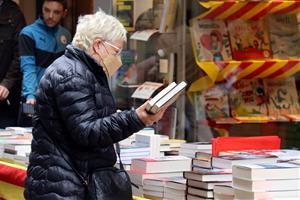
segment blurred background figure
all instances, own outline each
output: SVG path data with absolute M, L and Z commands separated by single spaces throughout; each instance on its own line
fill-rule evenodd
M 20 99 L 22 74 L 20 73 L 18 43 L 18 39 L 20 31 L 25 25 L 25 19 L 23 14 L 16 3 L 11 0 L 0 0 L 0 67 L 0 128 L 4 128 L 8 126 L 16 126 Z
M 63 54 L 66 46 L 71 42 L 71 35 L 69 31 L 61 25 L 62 19 L 67 15 L 67 4 L 66 0 L 44 0 L 42 7 L 42 15 L 34 23 L 27 26 L 21 31 L 19 39 L 19 45 L 21 65 L 21 70 L 23 74 L 22 91 L 22 98 L 23 104 L 21 104 L 21 110 L 18 124 L 22 126 L 32 126 L 30 115 L 26 115 L 29 113 L 33 113 L 33 105 L 35 104 L 36 100 L 35 94 L 40 80 L 44 73 L 46 68 L 57 58 Z

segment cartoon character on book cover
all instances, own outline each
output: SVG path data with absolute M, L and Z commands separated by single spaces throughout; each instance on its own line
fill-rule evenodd
M 226 89 L 221 85 L 217 85 L 207 90 L 202 92 L 200 96 L 200 103 L 202 107 L 205 112 L 206 117 L 210 119 L 224 118 L 229 117 L 230 114 L 229 109 L 229 104 L 228 97 L 226 91 Z
M 217 61 L 230 60 L 232 59 L 230 46 L 229 42 L 229 38 L 225 23 L 222 21 L 215 20 L 197 19 L 192 19 L 192 26 L 191 31 L 193 43 L 194 50 L 197 61 Z
M 300 38 L 298 26 L 297 18 L 296 14 L 292 14 L 278 15 L 272 14 L 267 17 L 270 36 L 271 46 L 273 53 L 273 57 L 276 58 L 280 59 L 299 58 L 300 56 Z
M 263 81 L 266 92 L 268 95 L 268 99 L 269 115 L 277 117 L 284 114 L 298 114 L 299 112 L 299 103 L 297 90 L 294 76 L 289 78 L 285 79 L 264 79 Z
M 272 57 L 272 53 L 270 48 L 270 44 L 267 31 L 264 20 L 261 19 L 256 21 L 245 21 L 241 19 L 234 20 L 228 21 L 228 29 L 229 33 L 233 59 L 237 60 L 250 59 L 264 59 Z
M 234 84 L 232 89 L 229 94 L 231 113 L 233 117 L 244 116 L 248 116 L 267 115 L 267 99 L 265 93 L 265 92 L 262 81 L 258 79 L 249 80 L 244 79 L 246 80 L 241 80 L 237 82 Z

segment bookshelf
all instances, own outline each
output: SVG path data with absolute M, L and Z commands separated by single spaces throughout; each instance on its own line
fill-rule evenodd
M 231 0 L 227 1 L 205 0 L 198 0 L 198 14 L 192 15 L 189 21 L 195 62 L 202 73 L 198 78 L 194 80 L 188 90 L 188 95 L 192 102 L 200 101 L 194 96 L 218 85 L 225 85 L 226 95 L 230 95 L 232 86 L 236 83 L 245 80 L 263 80 L 267 79 L 286 80 L 295 76 L 298 95 L 299 93 L 299 86 L 298 79 L 300 67 L 300 54 L 295 57 L 281 58 L 270 56 L 263 58 L 264 55 L 258 59 L 254 59 L 250 58 L 246 59 L 239 59 L 235 56 L 222 60 L 209 59 L 201 56 L 200 48 L 205 49 L 211 44 L 198 44 L 203 42 L 202 38 L 207 40 L 209 35 L 207 33 L 197 34 L 194 33 L 193 24 L 197 24 L 197 26 L 201 27 L 208 24 L 199 22 L 215 21 L 217 25 L 222 26 L 221 23 L 225 23 L 228 30 L 227 34 L 227 38 L 223 38 L 223 46 L 227 40 L 229 40 L 231 52 L 233 47 L 233 43 L 232 34 L 229 29 L 229 24 L 233 21 L 241 20 L 246 21 L 257 21 L 268 18 L 271 15 L 276 16 L 290 14 L 296 14 L 300 12 L 300 2 L 297 0 L 291 0 L 247 1 Z M 290 141 L 300 141 L 300 138 L 296 136 L 299 129 L 299 122 L 295 121 L 279 119 L 259 119 L 260 116 L 254 120 L 236 120 L 234 116 L 230 116 L 225 119 L 209 119 L 203 113 L 197 116 L 199 104 L 194 104 L 195 114 L 194 126 L 199 127 L 207 126 L 211 128 L 211 136 L 222 135 L 232 135 L 236 136 L 247 135 L 265 135 L 278 134 L 283 140 L 283 147 L 300 147 L 298 143 Z M 204 128 L 198 128 L 199 132 Z M 230 115 L 232 115 L 231 107 L 230 109 Z M 272 45 L 271 40 L 267 41 Z M 270 37 L 269 32 L 266 37 Z M 222 51 L 223 58 L 226 58 L 223 53 Z M 300 101 L 297 96 L 296 101 Z M 269 50 L 272 50 L 271 45 Z

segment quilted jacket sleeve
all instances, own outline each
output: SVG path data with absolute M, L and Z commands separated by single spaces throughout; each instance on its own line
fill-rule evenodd
M 77 144 L 84 146 L 91 146 L 106 147 L 126 138 L 144 127 L 144 125 L 140 120 L 134 110 L 115 113 L 109 116 L 102 117 L 98 115 L 95 103 L 93 89 L 90 83 L 81 77 L 75 76 L 71 76 L 71 77 L 64 79 L 64 81 L 58 84 L 55 89 L 57 105 L 64 124 L 68 132 Z

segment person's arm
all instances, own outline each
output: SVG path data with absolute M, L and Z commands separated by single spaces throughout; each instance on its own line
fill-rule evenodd
M 18 40 L 19 34 L 21 30 L 25 25 L 25 20 L 24 16 L 21 11 L 17 11 L 14 17 L 16 22 L 18 22 L 12 38 L 13 38 L 12 42 L 14 43 L 12 44 L 11 44 L 13 49 L 12 51 L 13 53 L 12 60 L 9 67 L 5 77 L 4 78 L 0 84 L 0 86 L 6 87 L 4 88 L 8 90 L 8 91 L 11 90 L 14 85 L 16 81 L 18 81 L 22 79 L 22 75 L 20 71 L 19 52 L 18 44 Z
M 82 146 L 95 146 L 106 147 L 126 138 L 145 127 L 144 123 L 139 118 L 135 110 L 133 110 L 118 112 L 103 118 L 99 117 L 95 102 L 94 94 L 92 89 L 92 85 L 80 77 L 72 76 L 60 83 L 55 89 L 55 97 L 59 112 L 67 131 L 76 143 Z M 102 112 L 106 112 L 104 108 Z
M 37 87 L 37 75 L 36 71 L 37 67 L 36 68 L 35 48 L 35 42 L 29 35 L 22 33 L 21 32 L 19 39 L 19 45 L 21 66 L 21 70 L 23 74 L 22 94 L 25 99 L 27 100 L 31 99 L 35 100 L 35 94 Z

